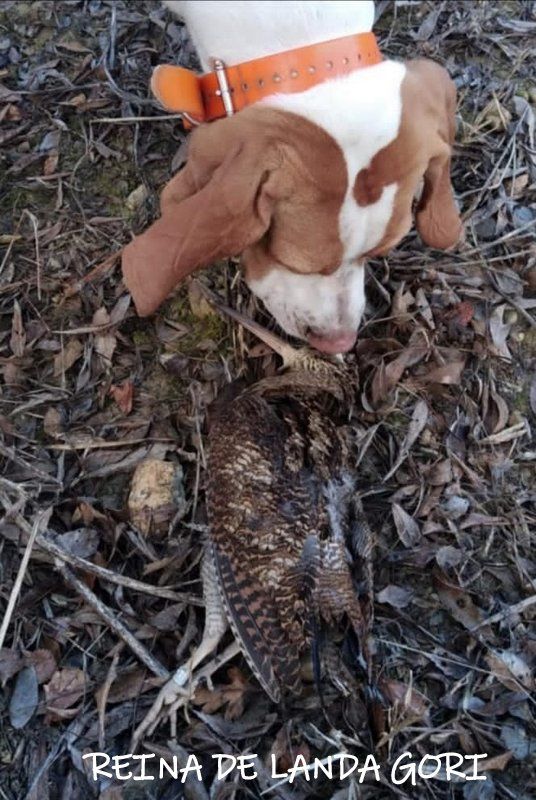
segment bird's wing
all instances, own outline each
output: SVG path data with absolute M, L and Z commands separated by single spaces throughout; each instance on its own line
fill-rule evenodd
M 300 667 L 298 646 L 288 640 L 277 615 L 277 609 L 273 598 L 269 597 L 264 587 L 255 584 L 251 575 L 247 575 L 236 562 L 221 548 L 213 544 L 213 555 L 218 574 L 220 590 L 231 628 L 254 674 L 266 692 L 274 702 L 279 702 L 282 689 L 296 689 L 299 684 L 299 671 Z

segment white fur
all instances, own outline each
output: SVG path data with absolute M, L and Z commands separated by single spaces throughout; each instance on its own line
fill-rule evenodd
M 318 334 L 331 334 L 356 331 L 365 308 L 364 279 L 364 263 L 345 263 L 330 275 L 325 276 L 316 274 L 306 275 L 295 273 L 276 265 L 262 278 L 257 280 L 248 280 L 248 285 L 255 295 L 259 297 L 284 330 L 291 335 L 305 339 L 308 328 Z
M 357 330 L 365 307 L 363 255 L 382 239 L 392 213 L 397 184 L 387 185 L 377 203 L 362 207 L 356 203 L 353 193 L 355 178 L 359 171 L 369 165 L 375 154 L 396 138 L 401 120 L 401 86 L 405 73 L 404 65 L 390 61 L 385 61 L 379 64 L 321 84 L 301 93 L 274 95 L 261 103 L 299 114 L 325 129 L 341 147 L 347 166 L 348 188 L 339 216 L 339 232 L 344 251 L 340 267 L 329 276 L 296 274 L 276 264 L 262 279 L 248 281 L 250 288 L 264 303 L 283 328 L 290 334 L 305 338 L 307 328 L 324 337 Z M 374 3 L 362 0 L 312 0 L 305 2 L 263 0 L 259 2 L 235 0 L 167 0 L 166 5 L 185 19 L 205 69 L 211 56 L 216 56 L 231 64 L 317 42 L 370 30 L 373 22 Z
M 356 174 L 369 165 L 374 155 L 397 137 L 401 116 L 400 88 L 405 72 L 403 64 L 386 61 L 380 64 L 322 84 L 300 94 L 277 95 L 264 100 L 264 104 L 296 113 L 323 127 L 339 144 L 346 160 L 349 187 L 339 215 L 339 233 L 344 249 L 341 267 L 329 276 L 302 276 L 274 266 L 269 274 L 260 281 L 248 281 L 251 290 L 260 297 L 281 326 L 290 333 L 305 338 L 305 330 L 310 327 L 319 335 L 332 335 L 338 332 L 357 330 L 365 307 L 363 261 L 356 265 L 356 259 L 376 246 L 382 238 L 392 213 L 397 184 L 393 183 L 385 187 L 377 203 L 362 207 L 357 204 L 353 192 Z
M 287 50 L 356 33 L 371 31 L 374 17 L 374 3 L 370 0 L 306 0 L 301 2 L 294 0 L 183 0 L 164 0 L 164 4 L 185 21 L 201 61 L 204 70 L 210 70 L 210 58 L 218 58 L 231 65 Z

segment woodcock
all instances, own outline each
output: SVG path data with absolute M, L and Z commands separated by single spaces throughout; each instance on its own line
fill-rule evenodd
M 206 612 L 204 638 L 186 666 L 176 671 L 143 727 L 154 721 L 161 706 L 176 699 L 197 665 L 214 650 L 229 624 L 256 678 L 274 702 L 300 689 L 300 658 L 318 650 L 323 628 L 347 620 L 360 645 L 357 659 L 365 669 L 364 621 L 351 570 L 347 541 L 359 539 L 365 524 L 355 492 L 355 478 L 352 474 L 352 436 L 348 420 L 357 390 L 357 370 L 335 359 L 323 358 L 306 350 L 297 350 L 234 311 L 218 305 L 218 309 L 227 313 L 266 342 L 284 358 L 284 372 L 264 379 L 245 389 L 231 383 L 208 411 L 208 480 L 206 496 L 209 528 L 202 571 Z

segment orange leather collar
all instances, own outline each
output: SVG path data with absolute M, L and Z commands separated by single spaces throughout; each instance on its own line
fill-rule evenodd
M 356 70 L 379 63 L 382 59 L 375 36 L 372 32 L 357 34 L 279 53 L 228 67 L 215 60 L 215 71 L 199 76 L 190 70 L 175 65 L 161 65 L 155 68 L 151 81 L 151 89 L 163 107 L 171 111 L 185 114 L 185 120 L 193 124 L 211 121 L 234 113 L 260 100 L 275 94 L 302 92 L 329 79 L 346 75 Z

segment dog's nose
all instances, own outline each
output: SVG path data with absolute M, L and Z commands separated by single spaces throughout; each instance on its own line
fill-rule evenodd
M 307 335 L 307 340 L 310 346 L 323 353 L 335 355 L 347 352 L 352 349 L 356 341 L 357 335 L 357 331 L 338 331 L 328 334 L 317 334 L 310 330 Z

